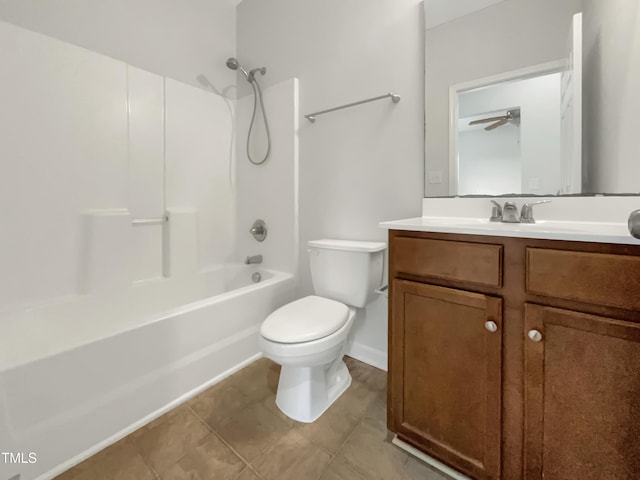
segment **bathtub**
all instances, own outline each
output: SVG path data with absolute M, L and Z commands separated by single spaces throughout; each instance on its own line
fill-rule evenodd
M 7 480 L 20 473 L 20 480 L 50 479 L 258 358 L 258 333 L 261 322 L 270 312 L 293 299 L 294 279 L 292 275 L 243 265 L 212 269 L 188 280 L 179 281 L 166 279 L 139 283 L 129 289 L 101 298 L 91 295 L 74 297 L 54 305 L 43 305 L 16 312 L 6 312 L 0 315 L 0 452 L 13 452 L 16 463 L 6 463 L 0 455 L 0 480 Z M 263 280 L 254 284 L 252 276 L 258 270 Z

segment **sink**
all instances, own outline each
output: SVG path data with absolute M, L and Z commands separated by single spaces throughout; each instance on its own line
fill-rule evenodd
M 542 221 L 535 223 L 514 223 L 492 222 L 488 220 L 473 219 L 473 221 L 453 222 L 452 224 L 459 227 L 474 228 L 486 230 L 501 230 L 521 232 L 532 231 L 541 232 L 583 232 L 587 229 L 573 226 L 566 222 L 554 222 Z
M 424 222 L 435 226 L 481 226 L 484 224 L 489 224 L 488 220 L 473 218 L 445 217 L 422 217 Z
M 583 222 L 539 221 L 535 223 L 513 223 L 491 222 L 487 219 L 451 217 L 422 217 L 423 224 L 435 226 L 498 231 L 550 233 L 564 233 L 605 234 L 613 235 L 622 233 L 620 224 L 615 224 L 588 222 Z

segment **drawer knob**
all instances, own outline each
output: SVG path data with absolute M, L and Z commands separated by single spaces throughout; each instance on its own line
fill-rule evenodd
M 487 321 L 485 324 L 485 328 L 490 332 L 496 332 L 498 329 L 498 327 L 496 323 L 492 321 Z
M 529 339 L 535 342 L 540 342 L 542 339 L 542 335 L 540 331 L 536 330 L 530 330 L 528 333 L 528 335 Z

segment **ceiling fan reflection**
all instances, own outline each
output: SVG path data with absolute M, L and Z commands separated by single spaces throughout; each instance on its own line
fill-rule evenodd
M 469 122 L 470 126 L 474 125 L 495 122 L 483 129 L 487 131 L 490 131 L 506 124 L 510 123 L 518 127 L 520 126 L 521 113 L 519 108 L 516 109 L 508 110 L 505 115 L 487 118 L 473 121 Z

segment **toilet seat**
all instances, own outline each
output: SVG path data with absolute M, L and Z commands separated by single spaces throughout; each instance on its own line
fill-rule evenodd
M 340 302 L 317 296 L 311 295 L 290 303 L 278 309 L 268 316 L 262 324 L 260 332 L 262 337 L 273 342 L 291 344 L 309 342 L 326 337 L 336 332 L 346 323 L 349 316 L 349 308 Z

